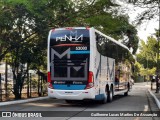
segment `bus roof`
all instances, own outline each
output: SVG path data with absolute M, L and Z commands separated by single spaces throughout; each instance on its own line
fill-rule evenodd
M 51 30 L 66 30 L 79 29 L 89 29 L 89 27 L 66 27 L 62 28 L 56 28 Z
M 129 51 L 130 51 L 128 47 L 121 43 L 116 40 L 115 39 L 108 36 L 99 31 L 95 29 L 96 32 L 107 38 L 111 41 L 126 49 Z
M 107 38 L 111 41 L 124 48 L 127 50 L 132 54 L 131 52 L 127 46 L 121 43 L 113 38 L 110 37 L 99 31 L 93 27 L 65 27 L 63 28 L 56 28 L 51 30 L 51 31 L 56 30 L 66 30 L 79 29 L 88 29 L 89 30 L 91 28 L 95 29 L 95 33 L 96 32 Z

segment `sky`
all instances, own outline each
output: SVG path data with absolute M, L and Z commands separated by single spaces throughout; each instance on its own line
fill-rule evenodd
M 147 37 L 150 36 L 151 36 L 155 33 L 155 29 L 158 29 L 159 25 L 159 23 L 156 19 L 152 19 L 144 22 L 140 25 L 136 27 L 138 32 L 138 37 L 142 40 L 147 41 Z M 136 8 L 132 6 L 134 5 L 128 4 L 123 4 L 125 3 L 120 1 L 122 0 L 115 0 L 122 6 L 120 11 L 124 9 L 127 9 L 125 13 L 124 11 L 124 14 L 128 14 L 130 23 L 131 23 L 137 18 L 135 17 L 146 9 L 144 8 Z
M 137 29 L 138 31 L 138 35 L 140 38 L 141 39 L 146 41 L 148 36 L 152 36 L 155 32 L 155 29 L 158 29 L 158 25 L 159 27 L 158 23 L 159 25 L 158 21 L 152 20 L 148 22 L 147 22 L 142 25 Z
M 144 22 L 140 25 L 136 27 L 137 29 L 139 38 L 145 41 L 146 41 L 148 36 L 153 36 L 154 32 L 155 34 L 155 29 L 158 29 L 159 25 L 159 23 L 156 19 L 152 19 Z M 143 11 L 140 9 L 138 10 L 134 13 L 130 13 L 129 15 L 130 19 L 130 23 L 131 22 L 135 20 L 137 15 L 139 15 L 137 14 Z

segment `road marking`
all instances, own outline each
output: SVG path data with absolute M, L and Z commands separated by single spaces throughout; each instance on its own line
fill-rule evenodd
M 149 109 L 148 105 L 144 105 L 144 111 L 148 111 L 148 107 Z

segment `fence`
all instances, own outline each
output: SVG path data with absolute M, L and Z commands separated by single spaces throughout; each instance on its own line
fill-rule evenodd
M 39 73 L 33 75 L 33 74 L 30 73 L 28 77 L 26 77 L 22 90 L 22 98 L 28 98 L 35 97 L 46 96 L 47 94 L 47 77 L 44 73 L 40 72 L 37 72 Z M 0 101 L 6 101 L 13 100 L 14 98 L 14 93 L 13 95 L 14 88 L 13 90 L 14 83 L 13 85 L 13 80 L 8 81 L 6 78 L 3 82 L 2 77 L 1 73 L 0 72 Z

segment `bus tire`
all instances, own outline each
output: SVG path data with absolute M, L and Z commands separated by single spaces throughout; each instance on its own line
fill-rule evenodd
M 66 103 L 70 103 L 70 104 L 75 102 L 72 100 L 65 100 Z
M 113 98 L 113 88 L 111 86 L 110 91 L 108 89 L 108 93 L 107 102 L 112 102 Z
M 127 88 L 128 86 L 127 90 L 128 88 L 127 92 L 124 93 L 124 96 L 128 96 L 128 92 L 130 91 L 130 84 L 128 82 Z
M 124 96 L 128 96 L 128 91 L 124 93 Z
M 108 92 L 107 87 L 106 85 L 105 91 L 105 95 L 103 96 L 107 96 L 107 97 L 104 97 L 103 100 L 100 100 L 101 105 L 102 104 L 106 104 L 107 103 L 108 96 L 107 95 L 108 94 L 107 90 Z
M 128 96 L 128 91 L 124 93 L 124 96 Z

